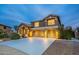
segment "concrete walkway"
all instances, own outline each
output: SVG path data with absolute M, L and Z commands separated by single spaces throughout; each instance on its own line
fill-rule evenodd
M 25 53 L 14 48 L 2 45 L 0 45 L 0 55 L 29 55 Z
M 55 42 L 51 44 L 48 48 L 43 54 L 44 55 L 79 55 L 79 41 L 75 41 L 65 40 L 56 40 Z

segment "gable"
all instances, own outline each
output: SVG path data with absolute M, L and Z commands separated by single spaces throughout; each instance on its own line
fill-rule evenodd
M 55 20 L 56 22 L 57 23 L 61 25 L 61 23 L 59 17 L 60 16 L 53 15 L 49 15 L 42 20 L 45 22 L 46 22 L 51 19 Z

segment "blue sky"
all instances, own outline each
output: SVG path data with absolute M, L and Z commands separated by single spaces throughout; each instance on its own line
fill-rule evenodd
M 13 27 L 15 25 L 19 25 L 21 23 L 30 23 L 31 21 L 40 20 L 49 15 L 52 14 L 60 16 L 60 19 L 62 23 L 66 26 L 72 26 L 74 28 L 78 26 L 79 26 L 79 5 L 77 4 L 73 5 L 67 4 L 40 4 L 42 5 L 38 4 L 34 4 L 36 5 L 31 4 L 27 5 L 29 4 L 22 5 L 24 4 L 18 4 L 20 5 L 16 4 L 17 5 L 13 4 L 14 5 L 10 4 L 4 4 L 6 5 L 0 4 L 0 23 L 3 24 Z

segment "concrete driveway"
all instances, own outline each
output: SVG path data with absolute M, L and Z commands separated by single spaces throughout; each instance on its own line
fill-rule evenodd
M 52 38 L 39 38 L 34 37 L 30 38 L 24 38 L 22 39 L 9 41 L 3 42 L 1 43 L 0 41 L 0 45 L 8 46 L 7 48 L 8 49 L 8 48 L 9 47 L 11 47 L 14 48 L 27 54 L 34 55 L 40 55 L 52 44 L 55 40 Z M 9 49 L 11 50 L 7 50 L 6 49 L 6 48 L 5 46 L 5 51 L 12 52 L 11 49 L 11 48 Z M 0 48 L 1 52 L 3 48 Z

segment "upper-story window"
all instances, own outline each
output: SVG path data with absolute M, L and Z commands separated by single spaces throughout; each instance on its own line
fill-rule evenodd
M 34 25 L 35 27 L 39 27 L 39 22 L 35 22 Z
M 6 26 L 4 26 L 4 29 L 6 29 Z
M 48 20 L 48 25 L 54 25 L 56 23 L 55 19 L 52 19 Z

